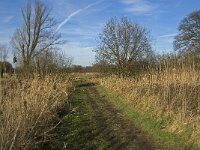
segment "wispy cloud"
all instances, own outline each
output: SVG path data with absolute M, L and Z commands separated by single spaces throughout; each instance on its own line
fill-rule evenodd
M 172 34 L 167 34 L 159 36 L 159 38 L 164 38 L 173 37 L 177 35 L 177 33 L 170 33 Z
M 99 0 L 101 1 L 98 1 L 94 3 L 92 3 L 83 8 L 79 9 L 72 13 L 68 16 L 67 17 L 64 21 L 59 24 L 56 30 L 56 31 L 60 30 L 61 27 L 67 23 L 70 19 L 76 15 L 77 15 L 82 12 L 94 6 L 103 1 L 104 0 Z
M 16 28 L 14 27 L 7 27 L 7 24 L 3 25 L 3 23 L 0 27 L 0 42 L 5 44 L 9 44 L 11 35 L 12 35 Z
M 93 62 L 94 64 L 95 58 L 94 60 L 95 56 L 95 53 L 93 52 L 94 48 L 93 46 L 82 46 L 84 45 L 80 42 L 76 41 L 69 41 L 67 44 L 63 45 L 62 50 L 63 48 L 64 53 L 74 58 L 74 64 L 79 65 L 81 64 L 83 66 L 88 66 L 92 65 Z
M 102 28 L 104 24 L 102 23 L 98 23 L 94 22 L 88 23 L 86 20 L 86 23 L 79 22 L 78 27 L 79 25 L 78 29 L 77 26 L 71 25 L 70 24 L 69 28 L 63 28 L 62 30 L 62 34 L 65 35 L 82 36 L 91 37 L 93 38 L 98 35 L 96 34 L 99 33 Z M 69 29 L 70 27 L 70 31 Z
M 3 23 L 8 23 L 12 20 L 14 16 L 7 16 L 3 19 Z
M 174 49 L 172 47 L 174 39 L 174 37 L 178 34 L 176 33 L 169 33 L 171 34 L 166 34 L 159 36 L 158 35 L 157 41 L 157 45 L 159 45 L 159 49 L 164 49 L 164 47 L 168 47 L 169 51 L 170 50 Z
M 125 10 L 132 13 L 139 14 L 146 14 L 150 13 L 158 7 L 158 5 L 150 2 L 146 0 L 122 0 L 120 1 L 124 4 L 128 6 L 127 7 Z

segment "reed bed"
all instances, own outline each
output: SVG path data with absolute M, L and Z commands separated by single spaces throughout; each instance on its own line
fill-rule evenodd
M 177 133 L 179 134 L 187 130 L 193 131 L 191 134 L 190 143 L 193 142 L 200 144 L 200 75 L 200 71 L 196 69 L 192 68 L 181 67 L 179 68 L 172 68 L 174 69 L 166 68 L 159 72 L 159 69 L 133 77 L 120 78 L 114 75 L 110 76 L 105 76 L 103 77 L 99 75 L 91 79 L 96 82 L 108 89 L 117 93 L 125 99 L 138 111 L 142 113 L 146 113 L 150 114 L 153 119 L 161 120 L 164 118 L 170 118 L 166 125 L 162 129 L 171 132 Z
M 1 79 L 1 88 L 0 111 L 0 150 L 4 150 L 31 149 L 39 149 L 47 143 L 51 141 L 52 136 L 51 132 L 56 126 L 60 121 L 58 116 L 58 112 L 63 106 L 67 101 L 72 84 L 69 78 L 65 75 L 61 75 L 57 76 L 48 76 L 43 79 L 36 78 L 34 79 L 23 79 L 15 76 L 15 77 L 5 79 Z

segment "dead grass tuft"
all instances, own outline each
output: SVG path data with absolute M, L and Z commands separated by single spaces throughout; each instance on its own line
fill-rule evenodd
M 64 104 L 67 101 L 71 84 L 68 77 L 48 76 L 44 79 L 25 79 L 14 77 L 7 79 L 1 79 L 1 88 L 0 111 L 0 150 L 15 149 L 37 149 L 41 145 L 51 140 L 51 136 L 50 132 L 60 120 L 57 114 L 58 111 Z

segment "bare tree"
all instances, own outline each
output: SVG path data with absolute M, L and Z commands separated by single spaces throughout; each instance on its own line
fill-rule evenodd
M 54 55 L 54 64 L 58 67 L 56 68 L 61 68 L 62 69 L 71 67 L 73 62 L 73 58 L 68 56 L 62 52 L 54 52 L 53 57 Z
M 8 57 L 8 50 L 6 46 L 6 45 L 0 43 L 0 61 L 6 61 Z
M 191 13 L 182 20 L 180 24 L 178 30 L 179 28 L 179 33 L 175 38 L 174 42 L 174 46 L 175 50 L 181 53 L 191 53 L 191 52 L 200 54 L 200 10 L 199 10 Z
M 26 6 L 26 7 L 21 9 L 23 18 L 23 22 L 24 22 L 22 27 L 16 29 L 11 42 L 14 50 L 18 52 L 18 55 L 22 61 L 22 62 L 25 67 L 30 65 L 34 59 L 36 57 L 40 54 L 46 51 L 48 51 L 57 46 L 57 45 L 62 43 L 61 36 L 56 31 L 57 24 L 55 20 L 50 16 L 51 10 L 39 0 L 35 2 L 34 8 L 33 10 L 30 2 L 29 0 Z
M 112 19 L 108 21 L 102 33 L 100 34 L 99 39 L 99 45 L 95 51 L 96 51 L 96 60 L 100 62 L 100 61 L 106 63 L 110 65 L 116 65 L 118 74 L 123 76 L 127 74 L 130 68 L 136 61 L 140 61 L 141 60 L 146 59 L 151 56 L 152 52 L 151 46 L 150 43 L 150 38 L 149 34 L 145 28 L 131 21 L 124 17 L 118 22 L 116 19 Z
M 45 76 L 47 73 L 59 71 L 69 69 L 67 68 L 71 67 L 73 60 L 71 57 L 69 57 L 63 53 L 59 51 L 50 50 L 48 51 L 42 52 L 41 54 L 34 58 L 35 66 L 35 72 L 43 76 Z

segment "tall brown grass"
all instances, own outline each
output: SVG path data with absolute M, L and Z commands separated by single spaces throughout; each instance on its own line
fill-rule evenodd
M 43 79 L 36 78 L 34 79 L 26 79 L 15 77 L 4 79 L 1 80 L 1 88 L 0 111 L 0 149 L 3 150 L 11 149 L 15 150 L 20 149 L 39 149 L 41 145 L 43 145 L 51 140 L 51 135 L 50 133 L 56 126 L 60 121 L 57 113 L 65 103 L 67 101 L 71 84 L 69 79 L 66 75 L 60 76 L 62 75 L 56 76 L 48 76 Z
M 133 106 L 141 113 L 146 113 L 150 114 L 152 118 L 157 119 L 170 118 L 172 119 L 168 123 L 163 129 L 170 132 L 181 133 L 187 130 L 193 130 L 190 141 L 187 142 L 194 142 L 200 144 L 200 71 L 193 66 L 189 67 L 183 64 L 176 67 L 168 67 L 168 65 L 164 66 L 164 68 L 158 67 L 153 69 L 147 73 L 140 74 L 134 77 L 120 78 L 114 75 L 105 77 L 98 76 L 92 80 L 99 82 L 100 84 L 108 89 L 113 91 L 123 97 Z

